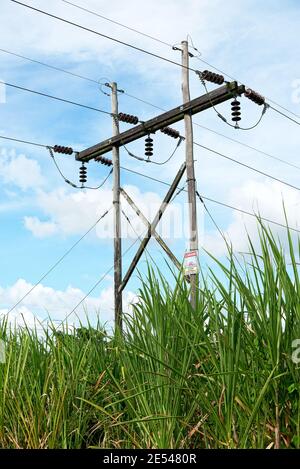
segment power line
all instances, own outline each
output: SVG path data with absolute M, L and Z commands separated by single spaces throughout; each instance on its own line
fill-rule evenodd
M 46 145 L 33 142 L 10 137 L 0 135 L 0 139 L 9 140 L 7 141 L 12 141 L 24 144 L 26 144 L 30 145 L 44 148 L 48 148 L 49 146 L 50 145 Z M 52 146 L 51 148 L 53 148 Z
M 104 16 L 98 13 L 85 8 L 79 5 L 66 0 L 60 0 L 63 2 L 83 11 L 85 11 L 95 16 L 99 17 L 117 25 L 132 31 L 138 34 L 151 39 L 155 41 L 170 47 L 174 50 L 174 45 L 166 42 L 158 38 L 138 30 L 130 27 L 124 24 L 111 19 Z M 222 70 L 216 67 L 207 61 L 203 59 L 198 56 L 192 56 L 201 62 L 207 65 L 220 73 L 235 81 L 242 83 L 242 82 L 238 80 L 234 77 L 228 74 Z M 300 118 L 300 116 L 283 106 L 269 98 L 267 98 L 268 100 L 282 109 L 288 112 L 296 117 Z M 194 45 L 192 39 L 190 35 L 187 36 L 191 39 L 192 46 L 195 50 L 199 52 L 199 51 Z
M 28 92 L 45 97 L 55 100 L 70 104 L 87 109 L 95 111 L 106 114 L 111 116 L 112 114 L 109 112 L 96 108 L 79 103 L 62 98 L 61 98 L 41 92 L 13 84 L 6 82 L 2 82 L 4 85 L 20 90 Z M 10 1 L 14 1 L 16 0 L 12 0 Z
M 151 39 L 157 42 L 167 46 L 172 47 L 172 44 L 170 44 L 166 42 L 151 35 L 142 32 L 138 30 L 111 19 L 91 10 L 90 10 L 79 5 L 66 0 L 61 0 L 62 2 L 72 6 L 76 8 L 89 13 L 95 16 L 99 17 L 119 26 L 143 36 Z
M 297 123 L 295 124 L 300 125 L 300 122 L 295 120 L 295 119 L 292 118 L 281 111 L 280 111 L 272 106 L 269 106 L 270 108 L 282 116 L 286 117 L 288 119 L 294 123 Z
M 198 191 L 196 191 L 196 194 L 203 206 L 208 215 L 218 232 L 225 242 L 226 246 L 228 246 L 228 243 L 226 239 L 224 234 L 218 225 L 211 213 L 203 199 L 200 195 Z
M 208 201 L 244 214 L 257 218 L 257 215 L 255 214 L 228 204 L 219 201 L 200 194 L 201 198 Z M 165 181 L 150 176 L 141 172 L 124 167 L 121 166 L 121 169 L 134 174 L 169 187 L 172 185 Z M 269 223 L 271 223 L 281 227 L 286 228 L 287 226 L 285 225 L 265 217 L 259 216 L 260 219 Z M 289 227 L 290 230 L 300 233 L 300 230 L 295 228 Z M 179 193 L 183 191 L 186 192 L 188 191 L 182 187 Z
M 77 78 L 98 84 L 99 83 L 95 80 L 76 73 L 72 72 L 69 71 L 56 66 L 51 65 L 28 57 L 5 49 L 0 48 L 0 52 L 1 52 L 32 62 L 54 70 L 59 71 Z
M 242 146 L 249 149 L 259 153 L 268 158 L 270 158 L 278 161 L 284 164 L 289 166 L 300 170 L 300 166 L 299 166 L 274 155 L 247 144 L 238 140 L 234 139 L 214 130 L 194 122 L 194 126 L 195 125 L 203 129 L 215 134 L 235 143 L 237 143 Z
M 219 68 L 215 66 L 203 59 L 199 57 L 194 57 L 198 60 L 212 68 L 222 74 L 226 76 L 230 79 L 236 81 L 241 84 L 242 84 L 242 82 L 236 78 L 227 73 Z M 299 115 L 285 107 L 268 97 L 266 95 L 266 99 L 277 106 L 291 114 L 300 119 L 300 115 Z
M 92 287 L 77 304 L 66 316 L 63 321 L 62 320 L 60 324 L 64 324 L 62 323 L 67 320 L 76 310 L 90 295 L 103 281 L 111 271 L 112 272 L 114 268 L 113 264 L 102 276 Z M 139 239 L 140 238 L 137 238 L 122 255 L 122 260 L 128 252 L 132 249 Z
M 123 145 L 124 149 L 125 149 L 129 156 L 143 162 L 150 163 L 157 165 L 164 165 L 168 163 L 174 156 L 177 150 L 184 139 L 184 137 L 180 136 L 178 141 L 174 149 L 171 154 L 166 160 L 157 162 L 153 160 L 144 158 L 136 155 L 127 149 L 126 145 Z
M 202 125 L 194 121 L 193 123 L 198 127 L 208 131 L 228 140 L 239 144 L 240 145 L 259 153 L 268 158 L 276 160 L 286 165 L 300 170 L 300 166 L 285 160 L 281 158 L 269 153 L 252 146 L 233 138 L 227 136 L 219 132 Z M 46 67 L 68 74 L 80 79 L 92 82 L 98 85 L 99 83 L 98 81 L 88 77 L 70 72 L 67 70 L 27 57 L 8 50 L 0 49 L 0 51 L 23 59 L 40 65 Z M 136 100 L 152 107 L 161 111 L 165 111 L 167 110 L 150 102 L 128 93 L 125 90 L 123 94 L 124 94 L 130 98 Z M 21 143 L 28 143 L 30 142 L 21 141 Z M 43 145 L 37 144 L 37 146 L 45 146 Z M 6 137 L 0 137 L 1 139 Z
M 246 211 L 246 210 L 238 208 L 229 204 L 210 198 L 206 196 L 200 195 L 203 199 L 216 204 L 233 210 L 249 216 L 253 217 L 257 219 L 258 218 L 261 220 L 265 221 L 284 228 L 287 228 L 287 225 L 285 225 L 281 223 L 254 213 Z M 299 229 L 288 226 L 288 228 L 293 231 L 296 232 L 300 233 Z
M 196 142 L 192 142 L 196 145 L 208 151 L 228 160 L 233 162 L 250 170 L 255 172 L 268 178 L 276 181 L 282 184 L 292 188 L 300 191 L 300 187 L 296 186 L 285 181 L 281 179 L 275 177 L 271 175 L 239 161 L 226 155 Z
M 146 50 L 115 38 L 104 34 L 79 24 L 63 18 L 40 9 L 31 6 L 16 0 L 9 0 L 12 2 L 18 4 L 27 8 L 45 15 L 52 18 L 73 26 L 101 37 L 103 37 L 117 43 L 124 45 L 133 49 L 137 51 L 142 52 L 146 54 L 165 61 L 172 64 L 180 67 L 185 68 L 182 64 L 179 63 L 167 58 Z M 196 70 L 189 67 L 186 67 L 190 70 L 195 72 Z
M 202 148 L 221 157 L 233 162 L 248 169 L 266 177 L 296 190 L 300 190 L 300 187 L 296 186 L 281 179 L 271 175 L 239 161 L 233 158 L 223 154 L 206 146 L 200 144 L 194 141 L 193 143 L 197 146 Z M 0 136 L 0 138 L 19 142 L 46 148 L 54 148 L 47 145 L 37 144 L 33 142 L 19 140 L 19 139 L 4 137 L 6 136 Z M 70 183 L 62 174 L 62 176 L 69 185 Z M 133 154 L 127 150 L 127 151 L 131 157 Z M 142 158 L 134 156 L 140 160 Z M 76 186 L 71 183 L 74 188 Z M 121 168 L 126 170 L 128 168 Z M 176 149 L 179 147 L 177 145 Z M 174 155 L 174 151 L 172 155 Z
M 227 136 L 219 132 L 202 125 L 194 121 L 192 123 L 198 127 L 213 133 L 221 137 L 245 147 L 263 155 L 268 158 L 276 160 L 286 165 L 300 170 L 300 166 L 285 160 L 270 153 L 264 151 L 252 146 L 233 138 Z M 166 111 L 166 109 L 161 107 L 135 96 L 128 93 L 124 90 L 124 95 L 148 105 L 161 111 Z M 261 121 L 261 117 L 260 119 L 259 123 Z
M 62 172 L 58 164 L 54 155 L 54 153 L 51 147 L 47 147 L 48 151 L 49 149 L 50 156 L 53 161 L 56 168 L 60 175 L 66 183 L 72 186 L 73 188 L 81 190 L 85 189 L 94 190 L 98 190 L 103 187 L 106 182 L 114 170 L 112 168 L 107 175 L 99 185 L 95 187 L 85 186 L 78 186 L 74 183 L 66 178 Z
M 97 35 L 113 41 L 131 48 L 138 51 L 162 60 L 182 68 L 187 68 L 191 71 L 196 72 L 197 70 L 190 67 L 185 67 L 181 64 L 165 57 L 159 55 L 138 47 L 120 40 L 91 29 L 70 21 L 40 9 L 28 5 L 16 0 L 9 0 L 22 6 L 50 17 L 63 22 L 79 28 L 86 31 Z M 272 100 L 268 98 L 267 99 L 296 117 L 300 119 L 300 116 L 291 111 L 279 104 Z M 220 71 L 227 76 L 232 79 L 237 80 L 233 77 L 213 66 L 199 57 L 195 57 L 199 60 L 209 65 L 216 70 Z M 298 125 L 300 125 L 300 123 L 291 118 L 272 107 L 272 109 L 278 112 L 283 116 L 289 119 Z M 245 130 L 251 130 L 250 129 L 243 129 Z M 103 110 L 99 112 L 104 112 Z
M 12 311 L 35 289 L 65 258 L 92 230 L 109 212 L 112 208 L 109 208 L 90 228 L 77 242 L 73 244 L 69 250 L 62 256 L 58 260 L 38 281 L 7 313 L 8 314 Z M 262 216 L 258 216 L 254 213 L 244 210 L 197 193 L 200 198 L 238 212 L 276 225 L 287 229 L 287 226 L 283 224 Z M 114 266 L 112 266 L 96 283 L 72 310 L 66 317 L 64 321 L 71 315 L 100 284 L 109 273 L 113 270 Z M 122 166 L 121 169 L 170 187 L 172 185 L 167 182 L 160 180 L 134 170 Z M 122 258 L 131 250 L 138 240 L 138 237 L 124 253 L 123 252 Z M 300 230 L 289 226 L 290 230 L 300 233 Z M 181 188 L 177 195 L 178 195 L 187 189 Z
M 218 111 L 210 98 L 210 96 L 205 79 L 204 79 L 202 73 L 198 72 L 199 77 L 202 84 L 210 101 L 211 106 L 214 111 L 221 120 L 230 127 L 235 129 L 237 130 L 248 131 L 252 130 L 258 126 L 262 120 L 269 106 L 267 103 L 264 103 L 260 118 L 256 122 L 256 123 L 248 127 L 242 127 L 236 123 L 235 125 L 234 125 L 229 122 L 228 121 L 226 117 Z
M 99 217 L 95 223 L 71 246 L 50 268 L 29 290 L 27 292 L 7 313 L 8 314 L 14 310 L 36 287 L 59 265 L 76 246 L 89 234 L 104 217 L 108 214 L 112 207 L 111 207 L 103 213 L 101 217 Z

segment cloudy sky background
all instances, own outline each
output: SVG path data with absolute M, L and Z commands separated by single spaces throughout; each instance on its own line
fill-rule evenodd
M 78 4 L 172 44 L 177 44 L 189 34 L 203 59 L 295 113 L 300 115 L 298 28 L 300 17 L 299 2 L 268 0 L 263 3 L 253 0 L 223 2 L 218 0 L 161 1 L 155 0 L 145 6 L 136 1 L 73 0 Z M 96 220 L 112 203 L 111 178 L 100 191 L 77 191 L 64 183 L 45 149 L 0 140 L 0 204 L 1 230 L 0 311 L 4 315 Z M 8 0 L 0 0 L 0 47 L 99 81 L 116 81 L 121 90 L 168 110 L 181 103 L 181 68 L 175 66 L 29 10 Z M 111 120 L 109 116 L 36 96 L 7 87 L 5 103 L 0 104 L 0 135 L 39 142 L 47 145 L 62 144 L 80 150 L 111 136 Z M 111 237 L 112 211 L 70 254 L 11 314 L 14 320 L 32 322 L 35 315 L 42 320 L 49 316 L 55 320 L 62 320 L 113 264 L 113 245 Z M 194 117 L 194 140 L 299 187 L 299 169 L 281 163 L 214 133 L 210 129 L 300 166 L 298 158 L 300 135 L 296 125 L 269 109 L 258 128 L 248 132 L 236 131 L 222 122 L 211 109 Z M 195 154 L 198 189 L 201 194 L 248 211 L 260 211 L 261 215 L 283 223 L 283 199 L 291 226 L 298 227 L 300 195 L 298 191 L 268 179 L 195 146 Z M 12 56 L 0 51 L 0 79 L 15 84 L 110 111 L 110 98 L 101 93 L 98 84 L 70 76 Z M 179 62 L 180 52 L 59 1 L 26 0 L 26 3 Z M 238 253 L 247 250 L 246 230 L 257 240 L 255 220 L 214 204 L 206 203 L 212 214 Z M 186 236 L 186 195 L 181 193 L 167 212 L 161 231 L 180 261 L 187 247 Z M 149 217 L 153 216 L 167 188 L 124 171 L 122 175 L 122 185 Z M 113 314 L 113 285 L 111 271 L 83 305 L 93 318 L 98 310 L 102 322 L 111 321 Z M 171 162 L 164 166 L 150 165 L 131 159 L 125 151 L 121 152 L 122 165 L 171 183 L 184 158 L 184 145 L 180 146 Z M 225 252 L 224 242 L 199 204 L 200 245 L 222 258 Z M 157 115 L 159 111 L 124 94 L 119 94 L 119 111 L 138 115 L 142 121 Z M 154 145 L 154 158 L 160 162 L 170 156 L 176 142 L 162 135 L 156 135 Z M 242 126 L 251 126 L 260 116 L 261 109 L 242 97 Z M 57 160 L 67 178 L 76 182 L 78 178 L 78 164 L 73 157 L 57 155 Z M 89 167 L 89 185 L 97 185 L 108 173 L 107 167 L 91 163 Z M 139 283 L 137 273 L 129 283 L 124 298 L 125 308 L 135 298 Z M 148 248 L 155 262 L 166 272 L 164 256 L 153 240 Z M 124 252 L 137 237 L 123 218 Z M 197 76 L 191 73 L 191 98 L 201 95 L 204 91 Z M 124 208 L 140 236 L 144 229 L 125 203 Z M 130 151 L 143 155 L 143 142 L 129 144 Z M 202 70 L 209 67 L 195 57 L 191 61 L 191 67 Z M 230 102 L 218 107 L 230 120 Z M 133 247 L 123 261 L 124 273 L 134 253 Z M 205 267 L 212 264 L 201 250 L 202 263 Z M 146 269 L 146 256 L 139 263 L 141 273 Z M 273 226 L 274 232 L 283 237 L 283 229 Z M 80 307 L 77 312 L 79 317 L 84 317 L 84 308 Z M 174 220 L 182 220 L 182 228 L 175 224 Z M 180 123 L 174 126 L 183 133 L 183 127 Z M 122 124 L 122 131 L 129 127 Z

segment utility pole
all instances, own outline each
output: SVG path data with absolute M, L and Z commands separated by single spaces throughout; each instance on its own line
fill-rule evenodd
M 194 168 L 192 115 L 202 112 L 212 107 L 225 102 L 233 97 L 242 95 L 246 91 L 244 85 L 240 85 L 236 82 L 225 82 L 224 77 L 208 71 L 202 72 L 197 71 L 198 75 L 207 80 L 222 86 L 197 98 L 190 100 L 189 82 L 189 62 L 188 41 L 182 41 L 182 82 L 183 104 L 138 125 L 139 120 L 137 116 L 132 116 L 118 112 L 117 87 L 116 83 L 111 83 L 112 97 L 113 129 L 113 136 L 76 154 L 76 160 L 86 163 L 91 160 L 104 164 L 108 162 L 102 155 L 113 152 L 114 188 L 113 194 L 114 212 L 114 266 L 115 322 L 116 326 L 122 331 L 122 292 L 126 286 L 152 236 L 155 237 L 175 264 L 181 271 L 181 266 L 175 257 L 156 233 L 156 228 L 180 181 L 187 169 L 188 197 L 189 204 L 190 250 L 185 257 L 189 259 L 187 270 L 191 287 L 191 305 L 195 310 L 198 285 L 198 241 L 196 199 L 196 185 Z M 121 245 L 120 174 L 119 148 L 158 131 L 163 131 L 169 126 L 184 119 L 185 123 L 186 145 L 186 160 L 179 170 L 165 197 L 159 210 L 151 223 L 143 216 L 142 218 L 148 229 L 127 272 L 122 281 Z M 134 124 L 134 127 L 119 134 L 119 120 Z M 140 211 L 133 201 L 129 201 L 128 195 L 122 190 L 124 196 L 140 217 Z M 251 90 L 251 98 L 258 104 L 263 98 Z M 195 256 L 197 261 L 195 266 Z
M 113 197 L 114 219 L 114 297 L 115 319 L 115 327 L 119 329 L 122 333 L 122 291 L 119 289 L 122 282 L 122 255 L 121 232 L 121 220 L 120 197 L 120 169 L 119 146 L 113 146 L 112 149 L 113 173 Z M 117 117 L 118 113 L 118 94 L 117 83 L 113 82 L 110 84 L 111 90 L 111 98 L 113 119 L 112 124 L 113 136 L 119 135 L 119 122 Z
M 187 112 L 184 116 L 185 130 L 186 156 L 186 164 L 187 178 L 188 194 L 189 216 L 190 238 L 189 242 L 191 251 L 196 251 L 198 257 L 198 237 L 197 218 L 196 195 L 196 185 L 194 165 L 193 142 L 193 133 L 192 118 L 191 114 Z M 189 74 L 189 60 L 188 41 L 181 41 L 182 49 L 182 88 L 183 102 L 184 104 L 190 101 Z M 198 282 L 198 274 L 190 274 L 191 296 L 191 304 L 194 309 L 196 308 L 196 301 Z

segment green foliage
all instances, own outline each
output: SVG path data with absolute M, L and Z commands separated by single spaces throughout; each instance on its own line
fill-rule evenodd
M 222 274 L 218 277 L 214 268 L 207 279 L 203 277 L 198 294 L 196 311 L 189 304 L 189 286 L 180 275 L 171 287 L 162 276 L 150 267 L 146 279 L 142 279 L 138 303 L 134 307 L 132 315 L 124 318 L 125 336 L 108 337 L 102 328 L 82 327 L 76 330 L 47 330 L 41 339 L 36 331 L 17 329 L 11 330 L 4 321 L 0 327 L 0 335 L 6 342 L 6 364 L 0 364 L 0 448 L 71 448 L 92 447 L 117 448 L 300 448 L 299 366 L 292 361 L 292 341 L 300 338 L 300 288 L 296 250 L 288 232 L 288 263 L 281 246 L 269 230 L 260 225 L 260 248 L 258 253 L 249 238 L 249 253 L 242 265 L 230 251 L 226 265 L 214 259 Z

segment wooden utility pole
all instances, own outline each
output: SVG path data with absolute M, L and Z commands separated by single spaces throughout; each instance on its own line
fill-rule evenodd
M 190 250 L 194 252 L 195 250 L 198 256 L 198 236 L 197 217 L 196 194 L 196 184 L 194 166 L 193 143 L 193 133 L 192 118 L 191 114 L 187 112 L 184 116 L 185 130 L 186 156 L 187 183 L 188 189 L 189 218 L 190 236 Z M 189 74 L 189 60 L 188 41 L 181 41 L 182 49 L 182 88 L 183 102 L 184 104 L 190 101 Z M 196 308 L 196 301 L 198 282 L 198 274 L 190 274 L 191 296 L 191 304 L 194 309 Z
M 120 171 L 119 148 L 118 146 L 113 146 L 112 150 L 113 172 L 113 196 L 114 218 L 114 296 L 115 318 L 115 327 L 122 331 L 122 291 L 119 289 L 122 282 L 122 255 L 121 232 L 121 219 L 120 196 Z M 113 136 L 119 135 L 119 122 L 116 116 L 118 115 L 118 94 L 117 83 L 113 82 L 110 84 L 111 88 L 111 96 L 113 120 L 112 131 L 113 129 Z

